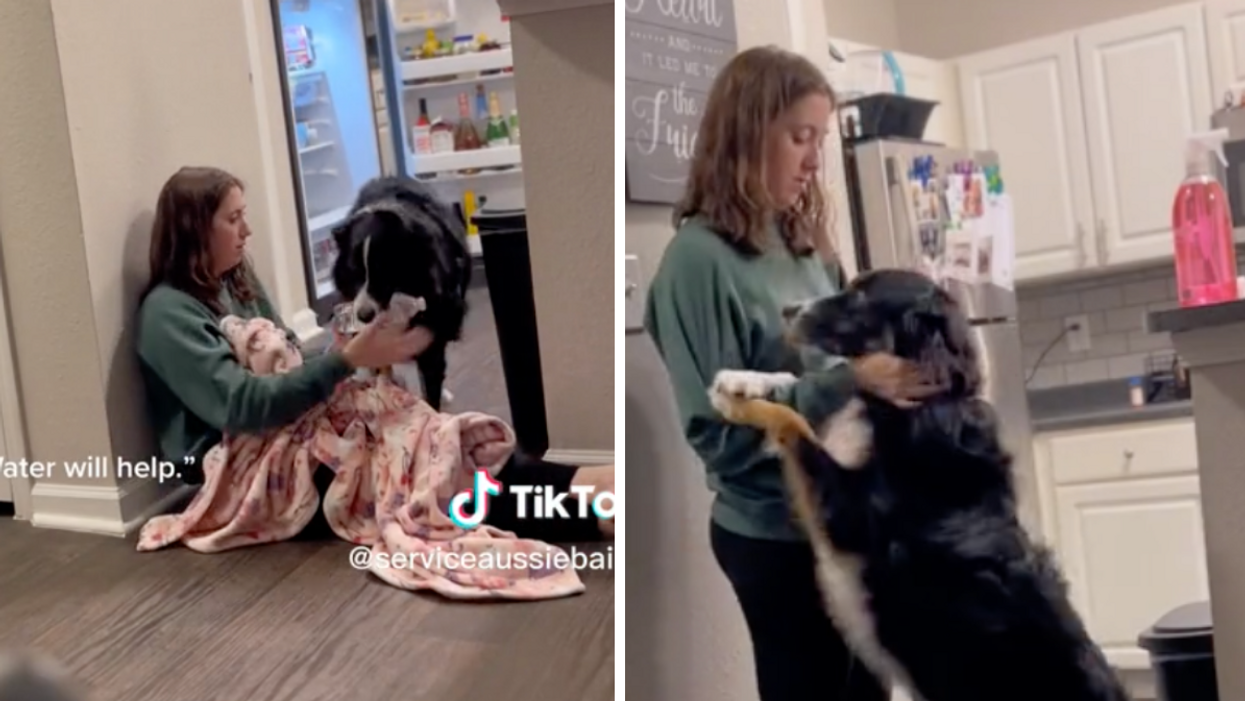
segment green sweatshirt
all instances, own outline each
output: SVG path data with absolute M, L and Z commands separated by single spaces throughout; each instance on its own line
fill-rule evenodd
M 220 318 L 207 306 L 186 293 L 161 284 L 144 299 L 139 314 L 137 348 L 146 387 L 149 411 L 163 458 L 184 466 L 183 458 L 191 458 L 194 468 L 183 467 L 183 476 L 195 482 L 203 457 L 221 438 L 223 432 L 252 433 L 286 425 L 317 404 L 329 398 L 337 384 L 353 372 L 338 352 L 304 359 L 306 363 L 284 375 L 256 376 L 240 364 L 219 326 Z M 221 301 L 230 314 L 245 318 L 265 317 L 285 328 L 262 290 L 257 301 L 243 305 L 222 292 Z M 286 328 L 287 333 L 296 344 L 298 338 Z
M 840 268 L 823 266 L 817 254 L 796 258 L 782 243 L 775 229 L 772 246 L 760 256 L 748 257 L 739 253 L 698 219 L 689 219 L 681 226 L 665 252 L 649 288 L 645 325 L 667 367 L 685 436 L 706 466 L 709 487 L 716 493 L 711 516 L 721 527 L 749 537 L 786 540 L 804 539 L 789 511 L 777 457 L 766 448 L 760 431 L 725 423 L 711 406 L 707 392 L 718 370 L 731 369 L 794 373 L 800 382 L 772 396 L 813 420 L 833 412 L 850 398 L 854 380 L 846 363 L 823 364 L 805 371 L 799 355 L 783 338 L 781 311 L 785 305 L 833 293 L 844 284 Z

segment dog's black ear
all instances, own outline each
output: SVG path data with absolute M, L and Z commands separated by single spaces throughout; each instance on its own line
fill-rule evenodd
M 350 245 L 349 236 L 351 228 L 348 221 L 334 227 L 331 232 L 334 244 L 339 254 L 347 251 Z
M 914 342 L 918 344 L 917 361 L 930 381 L 944 388 L 948 395 L 959 397 L 972 396 L 980 391 L 981 377 L 977 351 L 972 341 L 971 329 L 965 317 L 954 302 L 936 292 L 924 298 L 904 315 L 904 333 Z

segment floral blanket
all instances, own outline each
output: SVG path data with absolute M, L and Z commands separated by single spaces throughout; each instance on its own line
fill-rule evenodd
M 228 435 L 204 458 L 204 484 L 183 513 L 156 516 L 142 527 L 137 549 L 150 552 L 179 542 L 196 551 L 211 553 L 292 538 L 306 526 L 320 507 L 336 535 L 359 546 L 343 556 L 342 566 L 369 570 L 391 585 L 410 590 L 431 590 L 453 599 L 545 599 L 578 594 L 585 588 L 564 550 L 543 542 L 521 539 L 509 532 L 483 525 L 467 531 L 449 517 L 449 502 L 457 494 L 471 489 L 477 469 L 496 475 L 516 444 L 512 429 L 498 418 L 478 413 L 441 414 L 384 375 L 370 379 L 353 378 L 340 384 L 331 399 L 308 412 L 290 426 L 260 434 Z M 266 319 L 243 320 L 226 316 L 221 325 L 240 360 L 255 374 L 288 373 L 302 364 L 302 357 L 279 329 Z M 331 467 L 336 474 L 321 505 L 312 474 L 320 463 Z

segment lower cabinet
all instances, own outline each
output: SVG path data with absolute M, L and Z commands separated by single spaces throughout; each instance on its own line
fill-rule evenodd
M 1148 668 L 1148 655 L 1137 645 L 1137 637 L 1167 611 L 1186 603 L 1209 598 L 1207 569 L 1193 424 L 1191 418 L 1123 426 L 1037 434 L 1035 449 L 1044 533 L 1069 583 L 1073 601 L 1095 641 L 1101 646 L 1113 665 L 1126 670 Z

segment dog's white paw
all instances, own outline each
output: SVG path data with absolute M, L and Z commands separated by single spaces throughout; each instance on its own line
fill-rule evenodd
M 819 434 L 822 447 L 838 465 L 846 469 L 858 469 L 864 466 L 871 454 L 873 435 L 872 427 L 865 414 L 865 404 L 860 398 L 853 398 L 840 410 L 828 418 Z
M 798 379 L 790 373 L 771 373 L 743 370 L 724 370 L 717 373 L 709 392 L 710 400 L 713 407 L 726 418 L 730 418 L 734 402 L 743 399 L 765 399 L 771 397 L 774 390 L 794 384 Z

